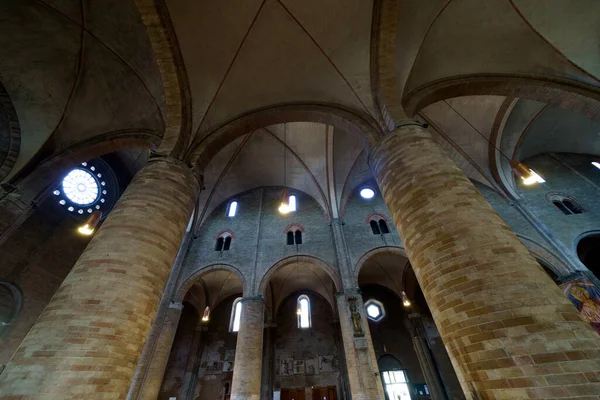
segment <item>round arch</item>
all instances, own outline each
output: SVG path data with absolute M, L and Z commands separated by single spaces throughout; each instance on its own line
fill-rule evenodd
M 529 251 L 543 266 L 543 267 L 548 269 L 559 278 L 567 276 L 573 272 L 561 259 L 546 247 L 531 238 L 518 234 L 516 235 Z
M 578 261 L 596 276 L 600 275 L 600 269 L 591 264 L 598 259 L 598 245 L 600 242 L 600 231 L 596 230 L 588 231 L 581 234 L 574 240 L 573 247 L 574 247 L 573 252 L 577 255 Z
M 290 103 L 256 109 L 240 115 L 205 133 L 197 132 L 194 140 L 186 156 L 186 160 L 196 165 L 199 171 L 203 171 L 212 158 L 216 154 L 229 143 L 241 136 L 260 128 L 282 123 L 295 122 L 313 122 L 331 125 L 349 132 L 353 132 L 364 138 L 365 145 L 374 146 L 383 134 L 380 126 L 371 117 L 348 108 L 333 104 L 323 103 Z
M 407 115 L 411 116 L 427 106 L 441 100 L 455 97 L 479 95 L 498 95 L 530 99 L 573 111 L 584 115 L 593 120 L 600 121 L 600 89 L 592 85 L 569 79 L 542 76 L 513 74 L 472 74 L 437 80 L 418 87 L 405 94 L 401 100 Z
M 260 282 L 256 292 L 261 295 L 265 296 L 268 283 L 273 274 L 279 269 L 290 264 L 298 262 L 303 262 L 312 264 L 318 266 L 327 273 L 334 283 L 336 290 L 339 291 L 343 290 L 341 278 L 337 270 L 324 261 L 316 257 L 308 255 L 295 255 L 293 256 L 285 257 L 274 264 L 264 273 L 260 279 Z
M 404 248 L 397 246 L 380 246 L 369 250 L 362 255 L 357 262 L 354 269 L 354 284 L 358 287 L 358 280 L 360 272 L 365 263 L 374 256 L 378 254 L 385 253 L 402 256 L 408 259 L 408 256 Z
M 251 293 L 249 292 L 248 283 L 241 271 L 233 265 L 221 263 L 215 263 L 213 264 L 205 265 L 196 270 L 182 281 L 175 293 L 173 301 L 178 302 L 182 302 L 190 288 L 203 276 L 213 271 L 227 271 L 232 273 L 239 278 L 242 284 L 243 294 Z

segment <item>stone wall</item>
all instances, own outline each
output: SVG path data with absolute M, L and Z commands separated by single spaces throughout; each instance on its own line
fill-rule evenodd
M 277 312 L 275 334 L 275 377 L 274 390 L 279 390 L 283 388 L 304 388 L 308 390 L 312 387 L 337 386 L 337 393 L 340 393 L 340 364 L 338 359 L 338 371 L 325 373 L 315 370 L 314 374 L 308 371 L 303 374 L 286 375 L 281 367 L 281 360 L 285 357 L 292 357 L 296 360 L 305 360 L 310 357 L 323 356 L 335 356 L 339 350 L 334 338 L 334 314 L 329 302 L 313 292 L 301 291 L 292 294 L 283 301 Z M 296 313 L 298 297 L 303 294 L 307 295 L 310 299 L 311 327 L 304 329 L 299 328 Z

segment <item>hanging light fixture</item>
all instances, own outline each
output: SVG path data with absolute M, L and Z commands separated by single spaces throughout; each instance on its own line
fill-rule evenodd
M 102 215 L 102 211 L 98 210 L 90 215 L 85 221 L 84 225 L 80 226 L 77 230 L 81 235 L 89 236 L 93 234 L 99 223 Z
M 531 169 L 527 167 L 522 163 L 514 160 L 510 160 L 510 166 L 514 173 L 522 179 L 524 185 L 531 185 L 535 183 L 544 183 L 545 181 L 541 176 Z
M 287 129 L 286 128 L 288 125 L 284 124 L 284 158 L 283 163 L 284 161 L 283 176 L 283 187 L 282 191 L 279 205 L 278 210 L 281 214 L 286 214 L 290 212 L 289 199 L 289 193 L 286 187 L 286 162 L 287 156 L 286 133 Z
M 401 294 L 402 304 L 403 302 L 404 307 L 410 307 L 411 305 L 411 303 L 408 297 L 404 291 L 402 291 Z
M 207 322 L 209 321 L 210 311 L 210 307 L 208 306 L 206 306 L 205 310 L 204 310 L 202 318 L 202 322 Z

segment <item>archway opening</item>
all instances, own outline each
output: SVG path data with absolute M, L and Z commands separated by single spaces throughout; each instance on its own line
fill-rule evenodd
M 335 392 L 339 398 L 343 392 L 342 354 L 343 350 L 335 300 L 336 282 L 329 274 L 334 270 L 325 270 L 325 264 L 308 257 L 291 257 L 285 261 L 275 266 L 265 276 L 261 285 L 266 301 L 267 323 L 269 327 L 265 332 L 263 347 L 263 385 L 265 398 L 321 398 L 329 398 Z
M 229 268 L 210 267 L 194 276 L 182 288 L 185 294 L 182 301 L 183 307 L 162 384 L 159 398 L 197 398 L 210 398 L 219 393 L 225 395 L 230 392 L 237 340 L 237 330 L 232 329 L 235 320 L 239 321 L 239 315 L 244 309 L 238 301 L 243 295 L 243 282 L 238 274 Z M 174 303 L 173 307 L 177 307 L 179 303 Z
M 596 233 L 585 237 L 580 240 L 577 245 L 577 254 L 581 262 L 600 280 L 600 233 Z
M 435 379 L 441 381 L 442 391 L 450 398 L 464 398 L 461 388 L 446 351 L 409 261 L 397 248 L 384 248 L 361 257 L 358 274 L 358 282 L 364 302 L 375 353 L 379 360 L 379 371 L 386 396 L 391 399 L 407 399 L 430 395 L 434 383 L 423 364 L 424 355 L 430 358 L 435 370 Z M 381 305 L 382 315 L 375 315 L 374 309 L 370 310 L 375 305 Z M 383 361 L 394 361 L 392 366 Z M 406 299 L 410 304 L 406 305 Z

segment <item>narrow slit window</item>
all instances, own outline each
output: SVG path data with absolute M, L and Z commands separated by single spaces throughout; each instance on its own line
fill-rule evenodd
M 287 245 L 294 245 L 294 233 L 292 231 L 288 231 L 290 232 L 287 232 Z
M 230 217 L 235 217 L 237 212 L 238 204 L 238 202 L 236 201 L 232 201 L 229 206 L 228 209 L 227 216 Z
M 230 324 L 230 332 L 238 332 L 240 327 L 241 316 L 242 308 L 241 298 L 237 298 L 233 303 Z
M 566 215 L 570 215 L 571 213 L 569 209 L 564 205 L 562 201 L 556 200 L 552 203 L 562 212 Z
M 382 234 L 389 234 L 390 232 L 387 225 L 386 221 L 382 219 L 380 219 L 379 222 L 379 227 Z
M 223 249 L 224 243 L 224 239 L 223 237 L 219 237 L 216 242 L 215 249 L 215 251 L 222 251 Z
M 298 297 L 297 304 L 298 328 L 305 329 L 311 327 L 310 308 L 310 301 L 307 295 L 302 295 Z
M 295 233 L 295 244 L 297 245 L 302 244 L 302 232 L 299 230 L 298 229 Z
M 378 225 L 376 221 L 372 220 L 370 222 L 370 226 L 374 235 L 378 235 L 381 233 Z
M 292 212 L 296 211 L 297 209 L 297 200 L 295 195 L 290 195 L 288 201 L 289 207 L 289 211 Z
M 223 247 L 223 251 L 228 251 L 230 248 L 232 240 L 232 238 L 233 237 L 229 236 L 225 238 Z

